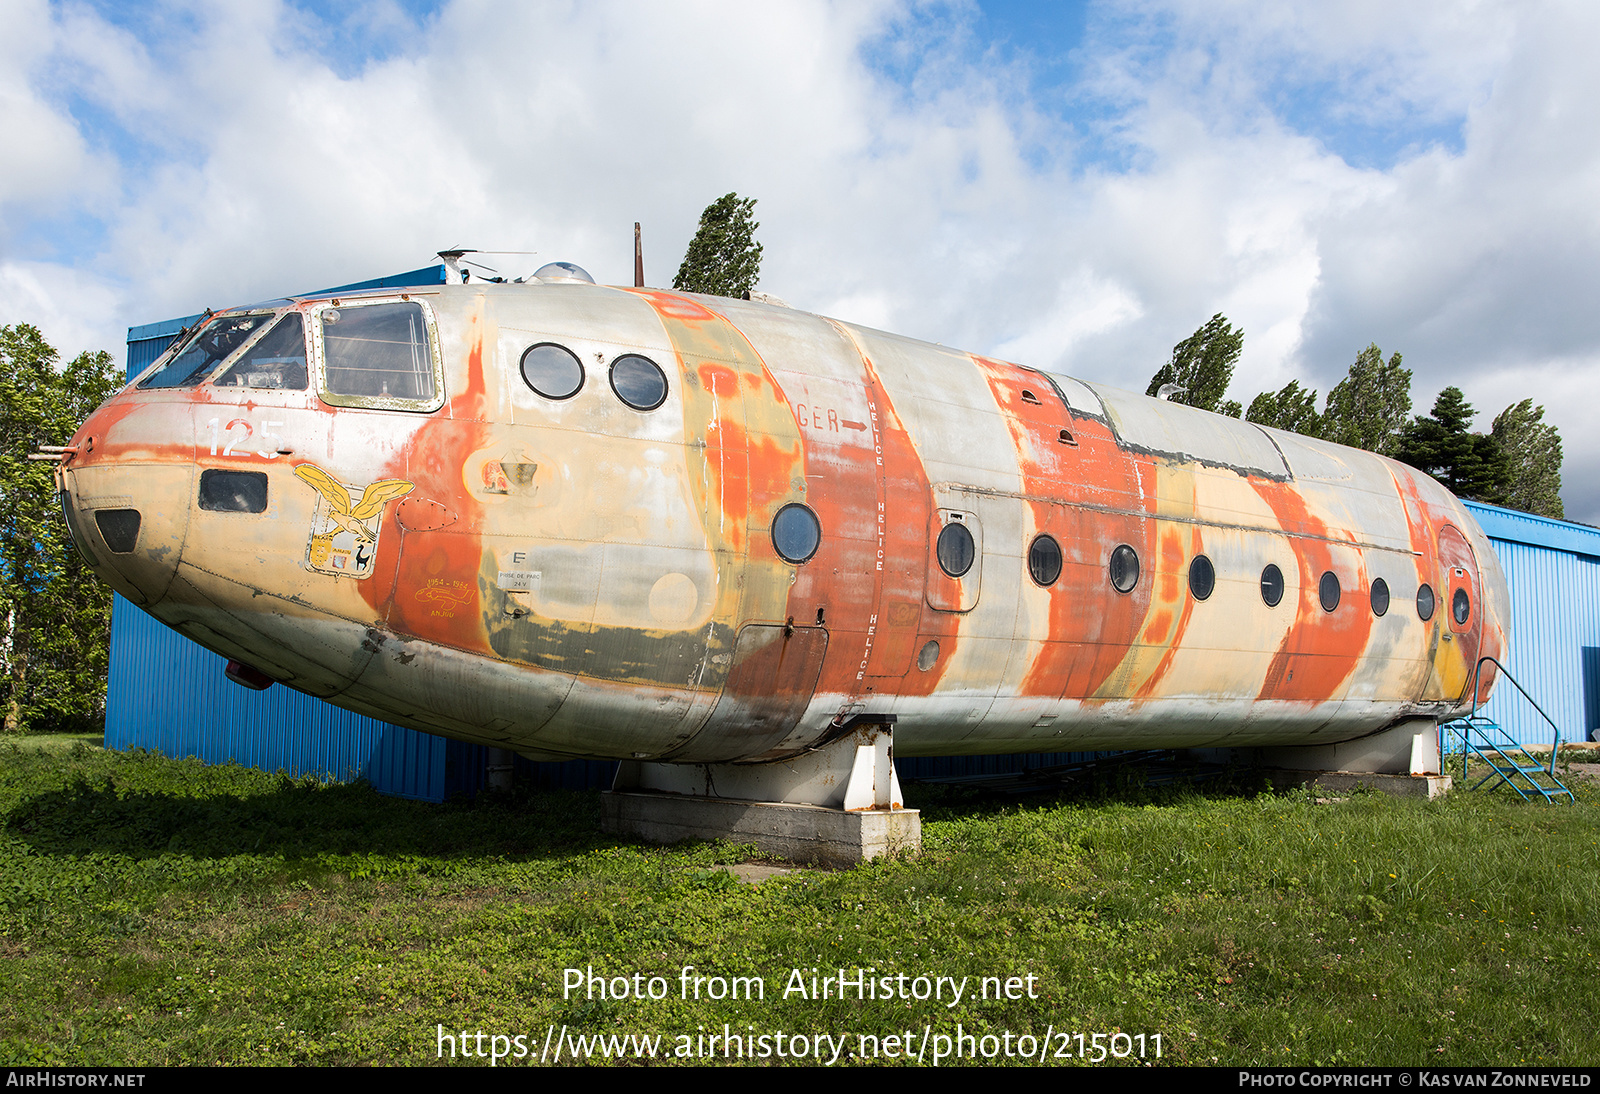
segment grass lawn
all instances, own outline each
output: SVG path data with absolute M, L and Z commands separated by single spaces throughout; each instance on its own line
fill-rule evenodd
M 367 789 L 99 749 L 81 741 L 33 738 L 0 745 L 0 1062 L 7 1065 L 396 1064 L 528 1062 L 617 1049 L 629 1060 L 655 1043 L 656 1059 L 773 1063 L 860 1058 L 995 1062 L 1204 1064 L 1585 1065 L 1600 1063 L 1594 989 L 1600 973 L 1593 937 L 1600 929 L 1600 790 L 1583 781 L 1576 806 L 1531 805 L 1484 791 L 1427 804 L 1364 793 L 1339 802 L 1234 788 L 1160 790 L 1108 787 L 1087 796 L 1006 800 L 911 786 L 907 796 L 924 810 L 924 853 L 840 872 L 797 870 L 745 885 L 721 866 L 751 860 L 748 848 L 702 845 L 660 849 L 601 834 L 596 793 L 546 792 L 440 806 L 383 798 Z

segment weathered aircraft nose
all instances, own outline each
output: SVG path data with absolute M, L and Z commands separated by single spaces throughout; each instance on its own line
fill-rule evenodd
M 103 580 L 133 603 L 147 607 L 160 602 L 175 576 L 186 532 L 194 473 L 192 459 L 163 458 L 148 448 L 131 448 L 118 438 L 140 414 L 115 413 L 115 400 L 89 418 L 73 441 L 73 451 L 63 462 L 59 480 L 63 510 L 76 546 Z

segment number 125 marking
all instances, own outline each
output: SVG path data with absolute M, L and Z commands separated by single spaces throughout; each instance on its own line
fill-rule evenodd
M 253 428 L 247 419 L 239 418 L 231 420 L 222 428 L 220 418 L 211 418 L 209 422 L 211 442 L 210 455 L 219 456 L 219 447 L 225 438 L 231 438 L 220 448 L 220 455 L 227 457 L 238 457 L 245 458 L 252 454 L 248 451 L 234 451 L 237 447 L 252 436 Z M 253 454 L 264 459 L 275 459 L 279 453 L 274 448 L 284 446 L 281 434 L 273 432 L 274 428 L 281 428 L 285 423 L 281 421 L 263 421 L 262 426 L 262 442 L 275 440 L 277 445 L 257 449 Z M 235 429 L 242 429 L 241 433 L 234 437 Z

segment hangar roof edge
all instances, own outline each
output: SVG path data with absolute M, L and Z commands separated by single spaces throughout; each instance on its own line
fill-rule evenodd
M 1558 520 L 1469 500 L 1463 499 L 1463 503 L 1489 538 L 1600 558 L 1600 529 L 1563 520 Z
M 446 268 L 442 263 L 405 272 L 298 294 L 296 296 L 317 296 L 337 292 L 443 284 L 447 282 Z M 177 335 L 182 329 L 202 316 L 195 315 L 128 327 L 128 343 Z

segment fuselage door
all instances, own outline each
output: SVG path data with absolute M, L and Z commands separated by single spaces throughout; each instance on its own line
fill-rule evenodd
M 1445 525 L 1438 536 L 1440 561 L 1442 568 L 1442 603 L 1440 607 L 1445 616 L 1444 624 L 1451 638 L 1457 645 L 1466 675 L 1462 691 L 1450 690 L 1459 696 L 1468 687 L 1479 656 L 1482 624 L 1481 583 L 1473 550 L 1461 532 L 1453 526 Z
M 975 510 L 936 507 L 931 514 L 928 527 L 930 555 L 926 593 L 928 605 L 941 611 L 968 612 L 976 606 L 980 595 L 983 550 L 982 527 Z

